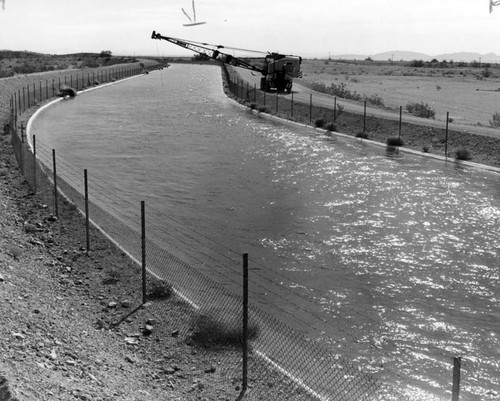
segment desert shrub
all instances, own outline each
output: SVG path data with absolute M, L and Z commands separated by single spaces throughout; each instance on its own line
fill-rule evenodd
M 472 158 L 472 157 L 469 150 L 465 148 L 461 148 L 455 151 L 455 158 L 458 160 L 471 160 Z
M 173 293 L 173 289 L 171 285 L 160 279 L 153 278 L 148 281 L 147 298 L 154 300 L 169 299 Z
M 269 109 L 265 106 L 260 106 L 258 109 L 259 112 L 268 113 L 269 113 Z
M 257 104 L 253 102 L 249 104 L 249 108 L 253 110 L 255 110 L 257 108 Z
M 490 119 L 489 122 L 490 126 L 494 128 L 500 128 L 500 113 L 498 112 L 496 112 L 492 117 L 491 121 Z
M 428 153 L 430 149 L 428 145 L 424 145 L 422 148 L 422 150 L 424 153 Z
M 368 138 L 368 133 L 365 131 L 364 133 L 363 131 L 361 132 L 356 133 L 356 136 L 357 138 L 366 139 Z
M 325 120 L 322 118 L 320 118 L 315 120 L 315 127 L 320 128 L 324 127 L 325 123 Z
M 192 322 L 192 332 L 191 337 L 194 342 L 206 346 L 212 344 L 236 346 L 243 344 L 242 313 L 235 308 L 207 308 L 199 311 L 195 316 Z M 248 326 L 248 340 L 255 339 L 259 333 L 259 328 L 256 322 L 250 320 Z
M 361 95 L 356 92 L 357 91 L 352 91 L 348 89 L 345 83 L 335 84 L 333 83 L 328 86 L 322 83 L 313 82 L 305 84 L 310 88 L 318 92 L 325 93 L 342 98 L 346 99 L 357 100 L 361 100 Z M 346 76 L 346 81 L 348 78 Z
M 326 129 L 329 131 L 336 131 L 337 129 L 336 125 L 335 124 L 330 122 L 326 124 Z
M 366 97 L 366 101 L 371 104 L 377 106 L 384 106 L 384 100 L 377 94 L 373 95 L 368 97 Z
M 435 111 L 431 109 L 429 105 L 422 102 L 420 103 L 411 102 L 406 105 L 406 108 L 409 113 L 414 115 L 418 117 L 427 118 L 434 118 L 435 116 Z
M 103 279 L 102 278 L 102 283 L 106 285 L 116 284 L 120 279 L 120 271 L 115 267 L 113 267 L 108 270 L 107 271 Z
M 399 137 L 389 137 L 386 142 L 388 146 L 404 146 L 404 144 L 403 140 Z

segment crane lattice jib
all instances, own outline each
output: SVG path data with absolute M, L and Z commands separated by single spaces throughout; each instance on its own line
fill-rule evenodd
M 222 46 L 207 47 L 203 45 L 194 43 L 181 39 L 163 36 L 159 33 L 153 32 L 151 37 L 152 39 L 165 40 L 174 44 L 197 53 L 206 55 L 212 59 L 238 67 L 249 69 L 264 74 L 262 68 L 260 68 L 244 61 L 229 54 L 222 52 L 219 49 L 224 47 Z

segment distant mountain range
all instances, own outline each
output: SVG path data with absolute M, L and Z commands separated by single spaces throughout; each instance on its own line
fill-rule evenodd
M 381 61 L 393 60 L 396 61 L 410 61 L 415 60 L 430 61 L 434 59 L 441 61 L 445 60 L 459 62 L 457 61 L 470 62 L 474 61 L 488 63 L 500 63 L 500 56 L 494 53 L 483 54 L 472 52 L 462 52 L 442 54 L 432 56 L 424 53 L 405 51 L 391 51 L 370 55 L 338 55 L 330 56 L 334 59 L 360 60 L 364 60 L 369 57 L 374 60 Z

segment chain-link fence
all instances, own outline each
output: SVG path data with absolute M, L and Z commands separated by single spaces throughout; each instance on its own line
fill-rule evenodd
M 224 386 L 240 388 L 243 399 L 343 400 L 407 400 L 403 389 L 382 382 L 353 364 L 343 356 L 320 343 L 311 341 L 284 320 L 248 300 L 245 291 L 245 259 L 234 263 L 242 263 L 241 282 L 228 288 L 212 279 L 171 252 L 168 244 L 155 235 L 148 235 L 156 230 L 168 230 L 153 212 L 146 207 L 142 209 L 122 196 L 110 191 L 108 184 L 92 177 L 88 178 L 86 173 L 33 137 L 28 138 L 23 127 L 16 122 L 17 117 L 31 102 L 23 97 L 29 95 L 27 89 L 12 95 L 9 127 L 16 157 L 27 180 L 39 197 L 52 206 L 56 215 L 62 194 L 69 200 L 97 227 L 147 270 L 147 277 L 137 274 L 136 281 L 131 284 L 138 295 L 142 292 L 142 301 L 152 301 L 150 308 L 161 320 L 184 332 L 189 332 L 191 340 L 203 344 L 197 352 L 206 352 L 209 359 L 214 350 L 214 343 L 223 348 L 224 362 L 218 369 L 225 379 Z M 179 306 L 193 318 L 186 321 L 185 315 L 176 316 L 165 304 L 172 301 L 151 298 L 145 295 L 145 285 L 154 281 L 173 286 Z M 448 393 L 451 389 L 451 372 L 450 368 L 450 389 L 438 393 Z M 217 264 L 215 260 L 206 263 Z M 49 89 L 49 94 L 57 93 Z M 230 350 L 224 347 L 231 344 Z

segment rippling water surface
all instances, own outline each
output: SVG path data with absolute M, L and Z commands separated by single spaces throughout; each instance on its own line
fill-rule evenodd
M 240 253 L 249 252 L 253 301 L 275 310 L 313 340 L 329 343 L 343 355 L 386 382 L 401 385 L 413 399 L 450 399 L 453 356 L 463 357 L 461 400 L 495 400 L 500 398 L 500 262 L 500 176 L 469 168 L 408 155 L 388 156 L 384 149 L 353 140 L 326 137 L 312 131 L 270 123 L 236 106 L 223 95 L 219 68 L 192 66 L 174 66 L 169 69 L 81 95 L 71 101 L 63 101 L 43 112 L 33 128 L 38 140 L 56 149 L 58 154 L 77 168 L 89 168 L 89 176 L 109 183 L 109 189 L 134 201 L 145 200 L 150 213 L 157 214 L 155 234 L 166 242 L 172 252 L 229 286 L 240 282 Z

